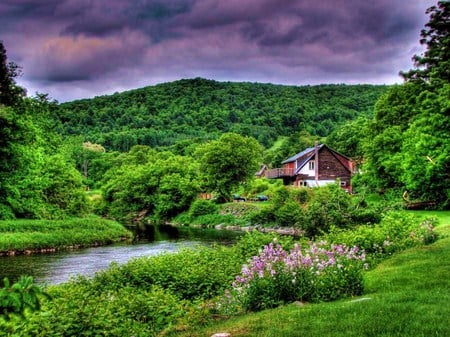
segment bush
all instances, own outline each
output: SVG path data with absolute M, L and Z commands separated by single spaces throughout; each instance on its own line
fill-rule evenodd
M 189 300 L 208 299 L 221 294 L 239 271 L 241 261 L 236 261 L 233 251 L 225 247 L 218 246 L 213 249 L 206 247 L 199 247 L 195 249 L 184 249 L 175 254 L 163 254 L 156 256 L 135 259 L 123 265 L 114 267 L 96 274 L 92 281 L 92 287 L 98 291 L 115 290 L 127 285 L 138 288 L 147 289 L 153 285 L 157 285 L 176 294 L 179 298 Z
M 197 199 L 191 205 L 189 211 L 190 216 L 193 217 L 197 217 L 203 215 L 213 214 L 217 212 L 218 208 L 216 204 L 209 200 Z
M 318 244 L 311 244 L 303 250 L 297 243 L 289 253 L 280 246 L 271 243 L 263 248 L 262 252 L 250 260 L 248 264 L 243 266 L 240 274 L 233 284 L 233 288 L 236 304 L 249 311 L 257 311 L 273 307 L 296 300 L 313 302 L 334 300 L 345 296 L 360 295 L 363 289 L 362 278 L 362 271 L 366 254 L 357 247 L 350 248 L 342 245 L 329 245 L 323 242 Z
M 379 224 L 373 225 L 362 225 L 353 230 L 344 230 L 333 227 L 328 234 L 324 235 L 323 238 L 331 242 L 341 242 L 348 245 L 356 245 L 364 250 L 369 254 L 380 257 L 415 246 L 434 242 L 438 238 L 433 228 L 436 224 L 436 219 L 427 219 L 419 223 L 414 216 L 401 212 L 391 212 L 384 216 Z
M 274 212 L 276 221 L 280 226 L 298 226 L 303 220 L 303 214 L 302 210 L 300 206 L 297 202 L 293 201 L 289 201 L 285 203 Z
M 243 237 L 242 236 L 233 248 L 237 259 L 240 265 L 252 257 L 260 254 L 264 246 L 268 245 L 275 241 L 284 249 L 288 250 L 292 248 L 294 244 L 293 238 L 289 236 L 281 236 L 277 234 L 273 233 L 263 233 L 255 231 L 246 233 Z
M 126 287 L 113 291 L 109 291 L 93 294 L 91 289 L 85 284 L 76 284 L 73 283 L 52 289 L 51 293 L 54 299 L 45 303 L 42 311 L 30 316 L 27 321 L 20 325 L 20 336 L 152 336 L 156 335 L 173 324 L 184 316 L 186 303 L 179 300 L 176 296 L 156 286 L 149 287 L 149 289 L 138 289 Z
M 351 197 L 337 184 L 331 184 L 326 186 L 314 189 L 312 198 L 308 204 L 305 214 L 305 220 L 301 227 L 305 231 L 307 236 L 314 237 L 323 232 L 327 232 L 332 225 L 339 227 L 345 227 L 351 225 L 351 214 L 352 208 Z

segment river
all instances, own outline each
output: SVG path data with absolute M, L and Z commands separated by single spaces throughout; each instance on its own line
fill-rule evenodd
M 17 280 L 20 275 L 32 275 L 36 283 L 43 285 L 62 283 L 77 275 L 91 276 L 96 272 L 107 268 L 113 262 L 122 264 L 133 258 L 160 254 L 164 252 L 175 252 L 182 248 L 200 245 L 210 245 L 214 243 L 228 244 L 234 241 L 239 234 L 234 232 L 185 228 L 176 228 L 164 226 L 150 232 L 143 238 L 132 244 L 122 243 L 107 246 L 87 248 L 53 253 L 29 255 L 22 255 L 7 257 L 0 257 L 0 276 L 2 281 L 5 276 L 12 280 Z

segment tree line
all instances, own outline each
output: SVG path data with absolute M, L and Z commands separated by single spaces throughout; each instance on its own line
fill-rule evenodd
M 55 112 L 61 135 L 85 135 L 86 140 L 104 145 L 107 150 L 127 151 L 134 145 L 147 145 L 153 147 L 183 146 L 187 139 L 190 143 L 193 139 L 200 141 L 217 138 L 220 134 L 228 132 L 254 137 L 265 147 L 270 147 L 279 136 L 288 136 L 294 132 L 304 130 L 314 135 L 326 136 L 339 125 L 360 115 L 372 115 L 374 104 L 380 95 L 386 91 L 387 86 L 363 85 L 285 86 L 269 84 L 220 82 L 199 78 L 181 80 L 110 95 L 60 104 Z
M 275 166 L 288 156 L 300 151 L 317 139 L 326 140 L 330 146 L 358 161 L 362 174 L 356 176 L 355 183 L 359 189 L 366 188 L 382 193 L 397 193 L 409 201 L 427 201 L 430 207 L 449 208 L 450 180 L 449 100 L 450 96 L 449 71 L 449 2 L 440 2 L 428 10 L 430 19 L 421 34 L 426 51 L 423 55 L 414 56 L 414 69 L 403 74 L 404 84 L 389 87 L 330 85 L 307 87 L 280 86 L 249 83 L 223 83 L 202 79 L 184 80 L 102 97 L 59 104 L 41 93 L 31 98 L 25 96 L 25 90 L 16 84 L 15 79 L 20 73 L 20 67 L 8 61 L 4 45 L 0 44 L 0 219 L 23 218 L 57 218 L 80 215 L 96 210 L 102 214 L 118 218 L 128 211 L 164 218 L 169 218 L 187 209 L 199 192 L 215 191 L 221 201 L 230 200 L 231 193 L 251 179 L 262 162 Z M 96 188 L 102 191 L 104 200 L 88 203 L 86 188 Z

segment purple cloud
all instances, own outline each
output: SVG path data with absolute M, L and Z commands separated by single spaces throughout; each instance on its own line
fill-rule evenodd
M 387 83 L 400 82 L 398 72 L 412 67 L 411 57 L 418 52 L 420 30 L 427 21 L 425 10 L 435 3 L 430 0 L 416 2 L 412 1 L 280 0 L 136 0 L 129 1 L 115 0 L 3 0 L 0 6 L 0 36 L 8 51 L 9 58 L 23 66 L 24 76 L 19 82 L 28 87 L 30 92 L 38 90 L 60 100 L 92 96 L 182 78 L 200 76 L 219 80 L 254 81 L 290 84 L 346 83 Z

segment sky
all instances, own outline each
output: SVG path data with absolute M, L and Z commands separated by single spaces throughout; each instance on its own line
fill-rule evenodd
M 403 82 L 398 73 L 413 68 L 412 56 L 424 52 L 419 43 L 420 33 L 429 18 L 424 11 L 437 2 L 429 0 L 161 0 L 0 0 L 0 38 L 7 50 L 8 60 L 21 65 L 23 74 L 17 81 L 32 97 L 37 91 L 61 102 L 103 95 L 180 79 L 200 77 L 221 81 L 238 81 L 296 85 L 310 85 L 334 83 L 360 84 L 390 84 Z

